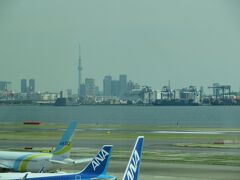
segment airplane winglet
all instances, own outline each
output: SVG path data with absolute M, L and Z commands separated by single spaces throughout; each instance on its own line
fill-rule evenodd
M 140 172 L 140 166 L 142 155 L 142 150 L 144 139 L 144 137 L 143 136 L 139 136 L 137 139 L 134 147 L 126 169 L 123 178 L 123 180 L 138 180 L 139 170 Z
M 26 173 L 22 179 L 22 180 L 26 180 L 28 175 L 28 173 Z
M 45 169 L 44 165 L 39 171 L 39 173 L 44 173 L 44 167 Z

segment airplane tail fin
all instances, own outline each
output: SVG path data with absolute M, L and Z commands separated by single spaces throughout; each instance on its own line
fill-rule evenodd
M 137 139 L 133 150 L 126 169 L 123 178 L 123 180 L 138 180 L 139 170 L 140 172 L 140 166 L 142 154 L 142 150 L 144 139 L 144 137 L 143 136 L 139 136 Z
M 112 145 L 104 145 L 100 150 L 98 153 L 92 160 L 78 175 L 86 175 L 90 176 L 95 177 L 102 175 L 106 175 L 108 168 L 109 163 L 112 151 Z
M 53 156 L 52 159 L 57 160 L 62 160 L 66 158 L 69 158 L 71 149 L 72 147 L 72 139 L 74 134 L 75 128 L 76 130 L 77 123 L 76 121 L 72 121 L 65 132 L 59 143 L 56 148 L 53 152 Z

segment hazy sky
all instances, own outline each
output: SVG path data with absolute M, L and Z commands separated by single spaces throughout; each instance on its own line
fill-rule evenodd
M 105 75 L 112 75 L 115 80 L 121 74 L 127 74 L 128 78 L 143 85 L 147 84 L 159 89 L 170 80 L 173 88 L 178 88 L 193 85 L 206 87 L 214 82 L 225 84 L 231 84 L 234 90 L 238 91 L 240 87 L 240 1 L 234 0 L 110 0 L 0 0 L 0 80 L 11 81 L 14 90 L 20 90 L 20 79 L 24 78 L 28 79 L 35 78 L 37 89 L 41 91 L 45 90 L 54 91 L 71 88 L 76 92 L 77 84 L 78 44 L 80 43 L 83 62 L 83 78 L 89 77 L 96 79 L 96 84 L 102 88 L 102 80 Z

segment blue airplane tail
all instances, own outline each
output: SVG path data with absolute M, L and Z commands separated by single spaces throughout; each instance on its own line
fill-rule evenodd
M 52 159 L 57 160 L 62 160 L 66 158 L 69 158 L 71 149 L 72 147 L 72 140 L 74 133 L 75 130 L 77 126 L 77 122 L 76 121 L 72 121 L 68 127 L 59 143 L 56 148 L 53 152 L 53 156 Z
M 143 136 L 139 136 L 137 139 L 133 150 L 126 169 L 123 178 L 123 180 L 138 180 L 139 170 L 140 172 L 140 166 L 142 155 L 142 150 L 144 139 L 144 137 Z
M 82 175 L 84 178 L 84 176 L 91 177 L 103 176 L 106 175 L 108 168 L 109 163 L 112 151 L 112 145 L 104 145 L 90 163 L 86 166 L 84 170 L 79 173 L 78 175 Z

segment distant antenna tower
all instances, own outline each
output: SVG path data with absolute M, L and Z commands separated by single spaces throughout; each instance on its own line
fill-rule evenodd
M 82 64 L 81 53 L 80 44 L 79 47 L 79 57 L 78 62 L 79 60 L 78 64 L 79 62 L 78 67 L 78 95 L 80 98 L 80 90 L 82 82 L 82 73 L 81 75 L 82 69 Z

